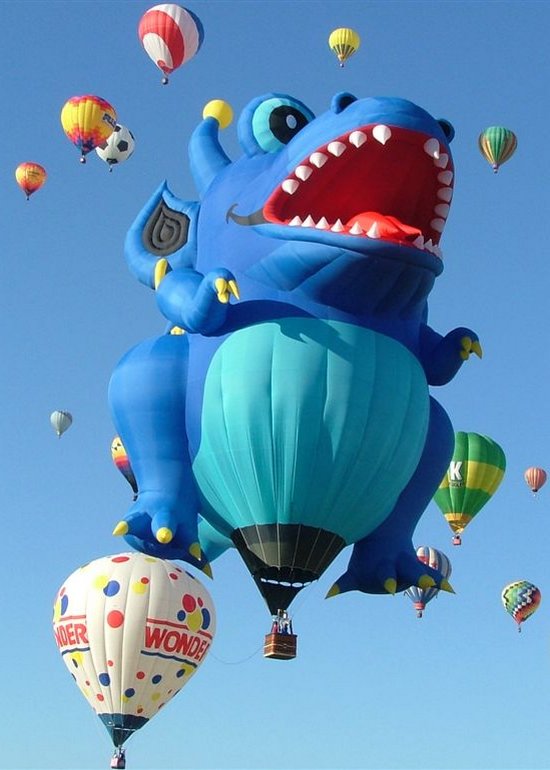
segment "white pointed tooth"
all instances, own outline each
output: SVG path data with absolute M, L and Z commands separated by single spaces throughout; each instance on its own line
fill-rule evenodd
M 361 147 L 367 140 L 367 136 L 364 132 L 360 131 L 353 131 L 348 138 L 350 143 L 357 148 Z
M 441 248 L 437 245 L 433 247 L 433 254 L 439 258 L 442 259 L 443 256 Z
M 349 233 L 353 235 L 359 235 L 363 234 L 363 230 L 357 221 L 356 221 L 350 230 Z
M 346 145 L 339 141 L 333 141 L 327 145 L 327 149 L 333 156 L 339 157 L 343 154 L 346 149 Z
M 434 211 L 437 215 L 445 219 L 447 218 L 450 210 L 450 206 L 446 203 L 442 203 L 435 206 Z
M 432 220 L 431 219 L 430 225 L 432 228 L 438 232 L 442 233 L 444 229 L 445 225 L 445 220 L 440 218 L 436 218 Z
M 437 157 L 434 161 L 435 166 L 439 167 L 440 168 L 445 169 L 447 165 L 449 160 L 449 156 L 445 153 L 441 153 L 438 159 Z
M 378 124 L 373 128 L 372 132 L 374 139 L 384 145 L 391 137 L 391 129 L 387 126 L 382 124 Z
M 317 223 L 315 226 L 318 229 L 327 229 L 329 228 L 329 224 L 326 218 L 323 216 Z
M 288 223 L 290 227 L 291 226 L 298 226 L 302 225 L 302 221 L 301 218 L 297 215 Z
M 302 226 L 305 227 L 315 227 L 315 222 L 312 217 L 311 215 L 308 215 L 304 221 L 302 222 Z
M 424 249 L 424 238 L 421 234 L 414 240 L 413 245 L 418 249 Z
M 437 177 L 438 181 L 445 185 L 450 185 L 453 179 L 453 172 L 449 170 L 447 170 L 439 173 Z
M 425 152 L 436 160 L 440 158 L 440 148 L 439 141 L 434 138 L 430 138 L 425 142 L 424 147 Z
M 281 185 L 283 190 L 287 193 L 291 195 L 296 191 L 299 186 L 300 182 L 294 179 L 286 179 Z
M 453 194 L 453 188 L 449 187 L 441 188 L 437 191 L 437 197 L 442 200 L 449 202 L 451 201 Z
M 340 141 L 331 141 L 327 146 L 327 150 L 333 155 L 337 157 L 341 156 L 345 151 L 347 149 L 345 144 Z
M 429 251 L 432 252 L 433 252 L 433 243 L 431 239 L 430 239 L 426 241 L 424 245 L 424 249 Z
M 327 156 L 320 152 L 315 152 L 310 156 L 309 160 L 312 164 L 318 168 L 320 168 L 325 164 L 328 159 Z
M 343 224 L 340 219 L 337 219 L 337 220 L 331 228 L 332 231 L 337 232 L 341 232 L 345 229 Z
M 371 238 L 376 239 L 380 237 L 380 233 L 378 225 L 375 221 L 371 226 L 367 232 L 367 236 Z
M 295 170 L 295 176 L 302 181 L 306 181 L 309 177 L 313 171 L 311 167 L 304 165 L 299 165 Z

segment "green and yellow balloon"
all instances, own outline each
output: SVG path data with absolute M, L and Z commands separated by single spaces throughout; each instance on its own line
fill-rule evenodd
M 502 448 L 490 438 L 476 433 L 458 432 L 455 436 L 455 449 L 447 472 L 434 496 L 434 500 L 441 510 L 454 534 L 453 545 L 461 545 L 461 535 L 465 528 L 489 500 L 500 485 L 506 468 L 506 459 Z
M 480 151 L 483 156 L 491 165 L 495 173 L 498 171 L 499 167 L 513 155 L 517 147 L 517 136 L 510 130 L 501 126 L 491 126 L 484 130 L 480 135 L 478 141 Z

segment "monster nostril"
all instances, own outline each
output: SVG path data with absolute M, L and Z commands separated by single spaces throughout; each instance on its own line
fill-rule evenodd
M 358 99 L 350 93 L 346 92 L 340 92 L 332 98 L 331 108 L 335 113 L 339 113 L 343 111 L 343 110 Z

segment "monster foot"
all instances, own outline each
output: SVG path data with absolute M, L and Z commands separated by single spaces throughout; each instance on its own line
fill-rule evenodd
M 196 517 L 193 522 L 183 521 L 168 507 L 147 505 L 144 500 L 138 500 L 123 520 L 118 523 L 112 532 L 116 536 L 123 536 L 126 542 L 137 550 L 150 555 L 165 559 L 179 559 L 187 562 L 211 576 L 210 566 L 201 549 L 198 539 Z
M 334 583 L 327 594 L 326 599 L 341 593 L 355 590 L 367 593 L 377 594 L 401 592 L 414 585 L 424 589 L 432 587 L 449 592 L 454 593 L 453 588 L 441 573 L 422 563 L 417 557 L 413 548 L 397 552 L 393 557 L 386 553 L 381 554 L 378 543 L 361 543 L 356 545 L 346 572 Z

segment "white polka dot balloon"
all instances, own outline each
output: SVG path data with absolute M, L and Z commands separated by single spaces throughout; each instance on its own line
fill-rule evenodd
M 97 559 L 73 572 L 58 591 L 54 606 L 53 630 L 56 642 L 64 661 L 80 689 L 107 728 L 116 746 L 121 746 L 127 738 L 157 713 L 187 682 L 200 666 L 210 647 L 215 631 L 215 610 L 210 596 L 200 581 L 173 563 L 139 553 L 126 553 Z

